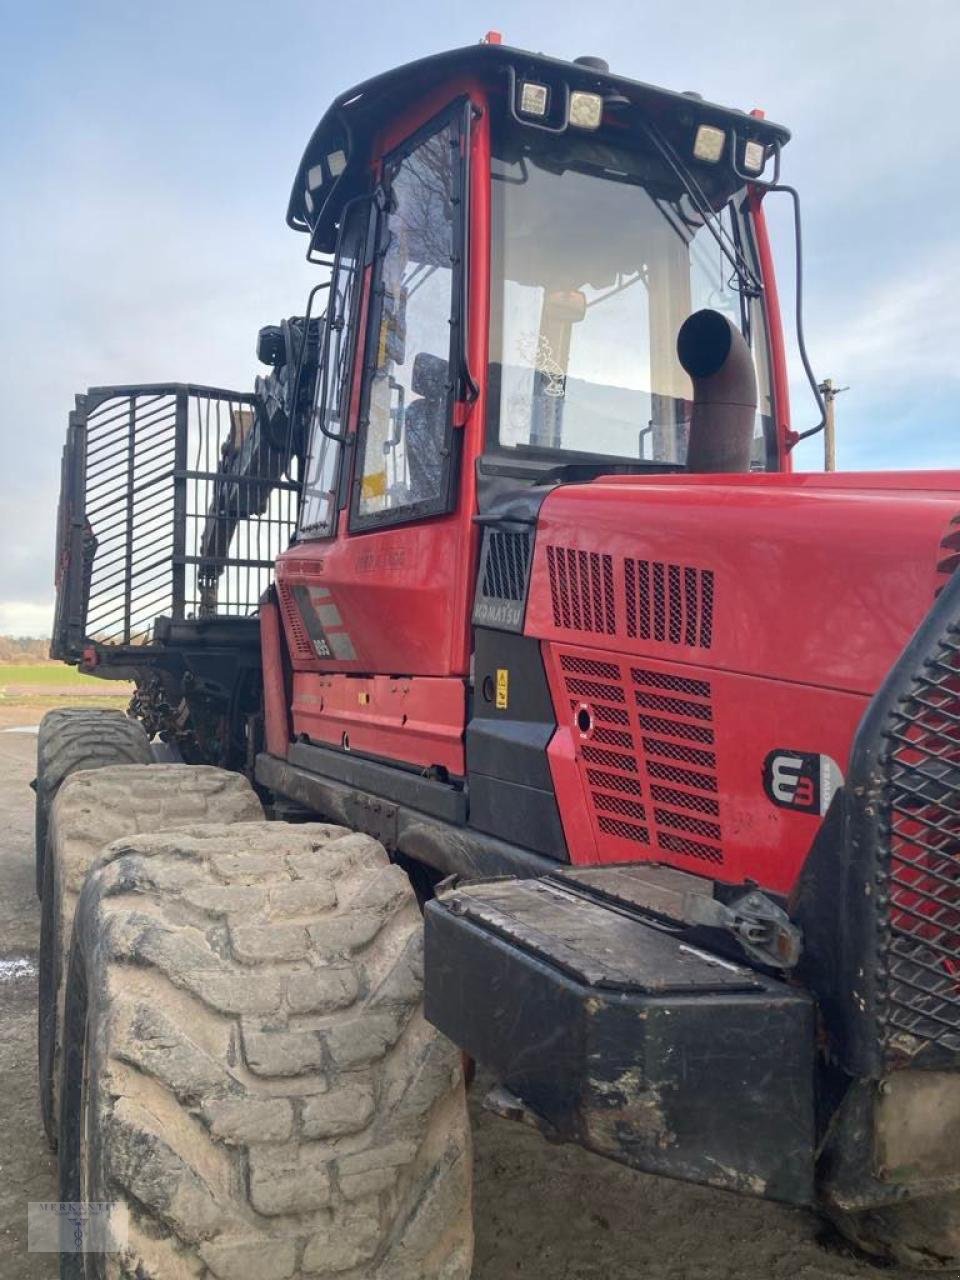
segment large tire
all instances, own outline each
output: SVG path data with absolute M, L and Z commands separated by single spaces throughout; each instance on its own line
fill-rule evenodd
M 125 764 L 150 764 L 152 759 L 150 743 L 141 724 L 120 711 L 79 708 L 60 708 L 48 712 L 43 718 L 38 730 L 35 814 L 36 886 L 38 896 L 42 897 L 44 882 L 44 861 L 49 813 L 54 797 L 66 777 L 76 771 Z
M 264 810 L 245 777 L 205 765 L 123 765 L 73 773 L 60 787 L 51 810 L 42 900 L 39 964 L 38 1051 L 41 1112 L 50 1145 L 56 1146 L 63 996 L 65 974 L 76 902 L 88 870 L 109 842 L 146 831 L 161 832 L 195 823 L 227 823 L 261 821 Z
M 371 838 L 326 825 L 276 822 L 139 837 L 114 844 L 87 880 L 78 907 L 69 974 L 60 1140 L 61 1200 L 120 1201 L 130 1216 L 126 1250 L 102 1258 L 96 1275 L 176 1280 L 468 1280 L 472 1258 L 470 1141 L 459 1054 L 422 1016 L 422 923 L 408 878 Z M 80 1278 L 80 1258 L 63 1255 L 61 1277 Z

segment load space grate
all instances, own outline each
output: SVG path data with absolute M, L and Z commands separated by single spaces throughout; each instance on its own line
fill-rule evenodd
M 562 629 L 614 635 L 617 629 L 613 565 L 613 559 L 610 555 L 550 545 L 546 547 L 554 626 Z
M 884 759 L 886 824 L 880 828 L 890 840 L 880 869 L 887 888 L 887 912 L 881 919 L 880 959 L 886 978 L 884 1033 L 888 1049 L 904 1036 L 935 1044 L 951 1052 L 960 1052 L 960 631 L 952 626 L 890 722 Z
M 278 450 L 266 444 L 255 428 L 255 397 L 185 384 L 98 389 L 81 398 L 71 420 L 65 452 L 58 549 L 58 633 L 63 652 L 74 651 L 86 640 L 111 645 L 143 645 L 152 642 L 156 617 L 163 615 L 178 619 L 216 615 L 251 615 L 271 581 L 275 559 L 289 544 L 295 528 L 299 493 L 294 461 L 284 473 Z
M 627 558 L 624 563 L 627 636 L 631 638 L 709 649 L 712 645 L 714 592 L 714 575 L 712 571 L 687 566 Z
M 588 793 L 600 852 L 616 857 L 636 856 L 636 844 L 664 854 L 664 861 L 721 866 L 724 861 L 711 684 L 682 673 L 637 666 L 566 651 L 559 658 L 582 775 Z

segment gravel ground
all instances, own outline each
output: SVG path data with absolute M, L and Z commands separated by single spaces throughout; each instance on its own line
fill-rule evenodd
M 491 1117 L 480 1108 L 485 1085 L 481 1076 L 474 1086 L 477 1256 L 473 1280 L 770 1280 L 915 1280 L 910 1272 L 875 1269 L 824 1236 L 813 1216 L 770 1204 L 636 1174 L 571 1147 L 553 1147 L 524 1127 Z M 38 1114 L 35 1071 L 35 1004 L 38 909 L 33 890 L 33 796 L 27 785 L 33 774 L 35 739 L 29 732 L 4 732 L 5 727 L 32 723 L 27 713 L 0 717 L 0 1148 L 0 1277 L 4 1280 L 53 1280 L 57 1269 L 52 1256 L 26 1253 L 26 1202 L 55 1197 L 55 1164 L 46 1149 Z

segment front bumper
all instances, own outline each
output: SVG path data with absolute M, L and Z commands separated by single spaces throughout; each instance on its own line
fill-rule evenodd
M 638 1169 L 797 1204 L 812 1202 L 814 1190 L 814 1007 L 808 995 L 691 944 L 683 935 L 592 897 L 588 888 L 549 880 L 506 880 L 457 887 L 428 904 L 426 912 L 426 1015 L 430 1021 L 484 1065 L 559 1137 Z

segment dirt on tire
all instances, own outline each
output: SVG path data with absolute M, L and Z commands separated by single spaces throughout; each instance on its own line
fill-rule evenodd
M 87 872 L 106 846 L 120 837 L 133 837 L 145 831 L 160 832 L 192 823 L 226 823 L 258 821 L 264 810 L 245 777 L 209 766 L 149 764 L 122 765 L 72 773 L 60 786 L 51 809 L 41 913 L 38 1019 L 38 1055 L 42 1117 L 50 1146 L 56 1146 L 65 971 L 76 904 Z
M 468 1280 L 472 1266 L 471 1147 L 459 1052 L 422 1018 L 422 920 L 410 882 L 374 839 L 325 824 L 288 825 L 280 822 L 199 827 L 117 841 L 89 874 L 78 907 L 67 992 L 60 1142 L 61 1198 L 122 1198 L 129 1212 L 129 1242 L 121 1260 L 125 1273 L 175 1280 L 211 1275 L 226 1280 Z

